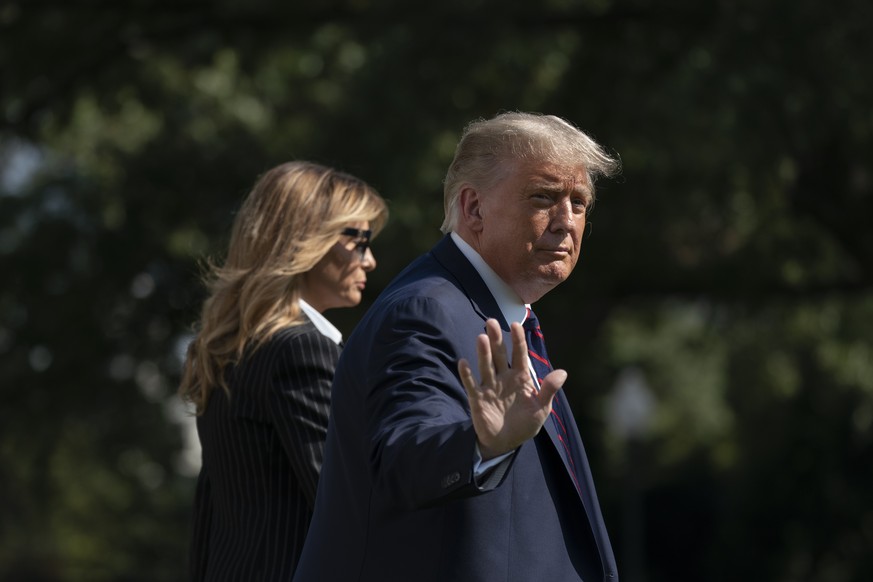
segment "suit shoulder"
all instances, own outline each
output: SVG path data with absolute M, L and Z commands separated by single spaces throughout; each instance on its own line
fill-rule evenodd
M 322 338 L 327 341 L 331 341 L 321 333 L 310 320 L 306 319 L 303 323 L 283 328 L 274 333 L 267 343 L 286 344 Z
M 257 360 L 266 363 L 298 358 L 303 354 L 315 354 L 338 355 L 340 349 L 338 345 L 329 338 L 323 335 L 308 319 L 305 323 L 280 329 L 272 336 L 250 356 L 250 360 Z
M 425 268 L 419 274 L 414 271 L 409 274 L 413 276 L 393 281 L 376 303 L 400 304 L 420 300 L 442 302 L 453 302 L 461 300 L 466 297 L 466 293 L 455 279 L 447 272 L 441 269 Z
M 290 349 L 294 350 L 302 348 L 313 350 L 331 352 L 338 351 L 339 347 L 334 341 L 323 334 L 312 323 L 308 322 L 301 325 L 283 329 L 277 332 L 270 341 L 283 351 Z

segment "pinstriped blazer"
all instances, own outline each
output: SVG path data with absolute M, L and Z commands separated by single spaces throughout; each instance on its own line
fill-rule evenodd
M 202 447 L 203 462 L 197 485 L 190 559 L 190 579 L 207 581 L 291 580 L 309 527 L 322 460 L 330 403 L 330 388 L 341 347 L 323 335 L 307 320 L 305 324 L 281 330 L 263 346 L 227 371 L 230 399 L 221 388 L 213 392 L 204 413 L 197 420 L 197 428 Z

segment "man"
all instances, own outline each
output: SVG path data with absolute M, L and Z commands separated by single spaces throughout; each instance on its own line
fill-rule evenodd
M 558 117 L 511 112 L 467 126 L 445 180 L 445 236 L 430 252 L 413 262 L 383 292 L 351 335 L 339 362 L 332 390 L 332 411 L 314 516 L 295 581 L 520 581 L 617 580 L 616 567 L 578 430 L 560 388 L 567 376 L 562 370 L 552 371 L 529 306 L 567 278 L 577 262 L 587 214 L 593 202 L 595 176 L 612 174 L 618 164 L 586 135 Z M 478 380 L 469 364 L 477 362 Z

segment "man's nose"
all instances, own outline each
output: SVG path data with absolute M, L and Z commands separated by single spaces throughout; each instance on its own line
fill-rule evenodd
M 571 200 L 567 199 L 559 202 L 554 206 L 551 218 L 550 228 L 554 231 L 572 232 L 581 226 L 579 224 L 580 219 L 584 221 L 584 215 L 578 215 L 574 213 L 573 204 Z

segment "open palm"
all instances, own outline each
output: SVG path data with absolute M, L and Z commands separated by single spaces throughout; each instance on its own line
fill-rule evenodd
M 529 370 L 528 350 L 522 326 L 512 322 L 510 329 L 512 344 L 512 363 L 508 362 L 500 326 L 494 318 L 486 322 L 486 334 L 478 335 L 476 342 L 479 369 L 481 382 L 477 382 L 468 361 L 462 358 L 458 364 L 458 370 L 468 396 L 474 429 L 477 435 L 482 456 L 486 460 L 513 450 L 537 434 L 549 416 L 554 396 L 566 380 L 567 374 L 562 370 L 554 370 L 543 379 L 538 390 Z

